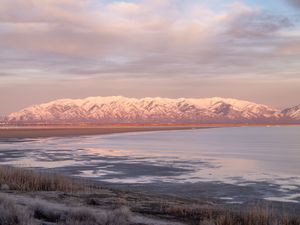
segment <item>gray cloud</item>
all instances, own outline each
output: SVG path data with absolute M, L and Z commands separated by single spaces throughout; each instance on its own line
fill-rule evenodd
M 244 15 L 240 15 L 237 19 L 233 21 L 230 25 L 228 32 L 233 35 L 237 37 L 251 38 L 264 37 L 269 36 L 273 34 L 282 29 L 290 28 L 294 25 L 287 17 L 280 15 L 273 15 L 269 13 L 260 13 L 257 12 L 253 13 L 249 13 Z
M 172 0 L 166 0 L 163 4 L 158 1 L 143 1 L 139 3 L 118 2 L 107 4 L 96 4 L 96 1 L 47 0 L 42 2 L 37 0 L 4 0 L 0 7 L 0 38 L 1 60 L 0 65 L 3 73 L 13 73 L 25 76 L 34 70 L 36 74 L 42 74 L 88 75 L 92 76 L 130 74 L 129 76 L 166 76 L 192 74 L 199 76 L 244 73 L 267 73 L 274 74 L 282 72 L 277 68 L 283 65 L 288 66 L 295 60 L 285 54 L 283 50 L 285 45 L 298 45 L 298 42 L 285 37 L 279 32 L 292 28 L 292 21 L 283 16 L 269 14 L 242 4 L 233 4 L 220 14 L 213 13 L 210 8 L 196 7 L 196 11 L 185 11 Z M 24 9 L 20 13 L 19 8 Z
M 214 95 L 245 98 L 250 100 L 261 99 L 272 104 L 279 99 L 278 107 L 285 105 L 284 99 L 287 98 L 295 104 L 299 97 L 300 46 L 299 27 L 293 18 L 265 11 L 243 4 L 237 3 L 225 6 L 219 13 L 197 1 L 189 7 L 183 7 L 175 0 L 156 1 L 144 0 L 137 3 L 123 2 L 106 3 L 94 0 L 44 0 L 2 0 L 0 6 L 0 102 L 5 102 L 5 113 L 26 105 L 62 97 L 85 97 L 89 95 L 124 95 L 140 97 L 158 95 L 169 97 L 208 97 Z M 26 96 L 26 101 L 19 102 L 19 96 Z M 11 100 L 7 102 L 7 95 Z
M 300 7 L 300 0 L 287 0 L 288 2 L 294 6 L 299 7 Z

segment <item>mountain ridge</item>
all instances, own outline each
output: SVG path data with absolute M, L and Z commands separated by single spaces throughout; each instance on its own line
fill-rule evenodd
M 295 119 L 300 120 L 300 105 L 298 105 L 296 106 L 282 110 L 282 112 L 283 114 Z
M 82 99 L 60 99 L 41 104 L 30 106 L 19 111 L 10 114 L 5 118 L 6 122 L 11 123 L 61 123 L 65 122 L 70 123 L 101 123 L 105 124 L 120 123 L 143 123 L 147 124 L 152 123 L 170 124 L 183 123 L 269 123 L 298 121 L 298 117 L 294 118 L 287 113 L 292 111 L 292 108 L 281 111 L 271 106 L 256 103 L 237 99 L 216 97 L 208 98 L 176 98 L 178 99 L 156 97 L 136 98 L 129 98 L 121 96 L 113 96 L 103 97 L 99 96 L 97 97 L 90 97 Z

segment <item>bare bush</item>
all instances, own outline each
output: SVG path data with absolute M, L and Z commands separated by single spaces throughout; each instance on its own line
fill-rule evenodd
M 124 225 L 129 224 L 131 215 L 130 209 L 126 207 L 122 207 L 120 208 L 115 210 L 108 214 L 108 225 Z
M 101 211 L 92 208 L 82 207 L 73 208 L 67 207 L 58 207 L 54 205 L 48 204 L 45 202 L 40 202 L 32 207 L 34 218 L 40 221 L 48 222 L 63 225 L 125 225 L 129 223 L 130 217 L 130 213 L 129 209 L 122 207 L 122 208 L 110 211 Z
M 33 214 L 34 218 L 40 220 L 48 222 L 56 223 L 60 221 L 64 218 L 64 212 L 58 209 L 51 208 L 47 206 L 39 204 L 36 204 L 33 208 Z
M 299 217 L 287 216 L 278 215 L 267 208 L 263 208 L 259 207 L 251 209 L 244 211 L 228 210 L 221 208 L 211 207 L 205 208 L 207 207 L 175 206 L 161 206 L 162 213 L 174 216 L 174 217 L 190 221 L 199 221 L 198 225 L 300 225 L 300 221 Z
M 106 219 L 105 215 L 101 214 L 96 214 L 92 211 L 86 208 L 81 208 L 83 209 L 78 209 L 70 211 L 66 217 L 66 221 L 62 224 L 67 225 L 102 225 L 106 224 Z
M 2 196 L 0 196 L 0 225 L 31 225 L 35 224 L 30 220 L 30 214 L 27 213 L 29 212 L 26 212 L 17 207 L 13 201 Z

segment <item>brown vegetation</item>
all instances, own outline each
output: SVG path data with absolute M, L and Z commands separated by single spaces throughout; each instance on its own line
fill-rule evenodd
M 32 170 L 28 170 L 20 168 L 15 168 L 4 166 L 0 166 L 0 186 L 2 190 L 5 189 L 15 190 L 22 191 L 54 191 L 73 192 L 83 190 L 87 188 L 86 186 L 79 182 L 74 179 L 63 176 L 58 174 L 50 173 L 45 173 L 37 172 Z
M 104 225 L 149 224 L 147 223 L 133 223 L 131 220 L 132 213 L 172 221 L 181 221 L 193 225 L 300 225 L 300 215 L 283 214 L 283 212 L 271 210 L 267 207 L 257 206 L 250 209 L 232 209 L 217 205 L 205 203 L 194 202 L 170 197 L 154 196 L 124 191 L 93 187 L 77 180 L 56 174 L 47 174 L 24 169 L 0 166 L 0 184 L 3 194 L 0 194 L 0 225 L 30 225 L 39 224 L 82 225 Z
M 103 211 L 99 212 L 92 209 L 83 207 L 77 208 L 65 206 L 63 207 L 58 207 L 57 205 L 53 205 L 44 201 L 34 200 L 38 202 L 33 202 L 29 201 L 25 204 L 17 204 L 13 198 L 9 198 L 0 196 L 0 225 L 33 225 L 48 224 L 55 225 L 53 224 L 66 225 L 125 225 L 129 224 L 130 214 L 129 210 L 126 208 L 122 208 L 114 210 L 108 211 Z
M 295 215 L 283 215 L 275 212 L 266 208 L 262 208 L 259 206 L 246 210 L 227 210 L 223 208 L 215 207 L 205 207 L 189 206 L 191 207 L 183 206 L 166 206 L 162 208 L 162 212 L 167 214 L 172 215 L 178 218 L 184 218 L 188 221 L 194 221 L 193 224 L 198 225 L 300 225 L 300 220 L 299 216 Z
M 30 216 L 31 215 L 27 213 L 23 210 L 17 207 L 10 199 L 0 196 L 0 225 L 31 225 Z
M 64 208 L 55 208 L 52 206 L 42 205 L 39 203 L 33 207 L 33 216 L 36 220 L 48 222 L 53 223 L 57 223 L 63 225 L 125 225 L 129 223 L 130 215 L 130 211 L 124 207 L 117 209 L 109 211 L 103 212 L 96 211 L 93 209 L 85 207 L 75 208 L 66 207 Z

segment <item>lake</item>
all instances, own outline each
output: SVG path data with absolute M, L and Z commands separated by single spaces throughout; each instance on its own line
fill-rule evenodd
M 258 197 L 268 200 L 300 203 L 300 126 L 267 126 L 265 127 L 232 127 L 172 131 L 144 132 L 106 135 L 54 138 L 2 140 L 0 147 L 1 164 L 11 165 L 23 167 L 38 168 L 42 170 L 59 172 L 75 176 L 87 177 L 92 180 L 121 185 L 133 185 L 141 187 L 151 187 L 155 184 L 166 184 L 187 187 L 180 192 L 195 192 L 195 194 L 209 194 L 207 190 L 203 191 L 203 185 L 212 184 L 218 184 L 221 188 L 229 184 L 231 188 L 224 188 L 224 192 L 217 191 L 209 186 L 214 192 L 210 195 L 234 203 L 254 197 Z

